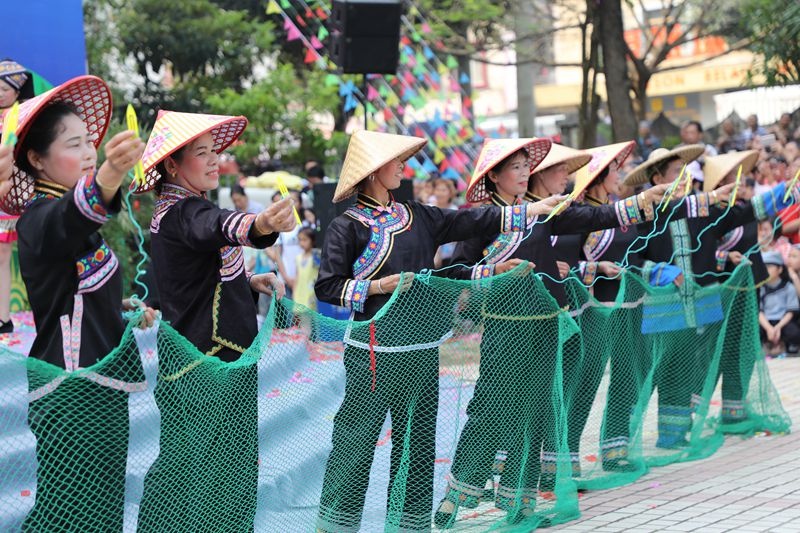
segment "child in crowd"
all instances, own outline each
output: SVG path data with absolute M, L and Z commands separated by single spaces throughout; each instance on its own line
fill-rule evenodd
M 776 356 L 782 354 L 786 350 L 795 355 L 800 344 L 800 326 L 796 323 L 795 318 L 800 311 L 800 307 L 797 290 L 791 282 L 780 253 L 773 251 L 761 254 L 766 265 L 769 275 L 767 283 L 759 289 L 759 319 L 761 340 L 765 343 L 768 355 Z
M 296 256 L 296 270 L 297 274 L 295 278 L 290 280 L 294 297 L 294 301 L 312 310 L 316 310 L 317 304 L 314 288 L 317 278 L 319 272 L 320 260 L 319 250 L 315 249 L 315 241 L 316 235 L 314 230 L 310 228 L 302 228 L 298 234 L 298 240 L 302 252 Z

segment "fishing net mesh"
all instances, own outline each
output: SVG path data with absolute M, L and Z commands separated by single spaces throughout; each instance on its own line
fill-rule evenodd
M 724 433 L 787 432 L 790 421 L 769 378 L 758 340 L 757 300 L 749 268 L 740 268 L 721 285 L 651 288 L 635 274 L 624 273 L 617 302 L 602 305 L 575 279 L 565 280 L 570 306 L 560 310 L 537 276 L 522 268 L 476 283 L 419 275 L 369 322 L 336 321 L 284 300 L 274 301 L 257 338 L 240 360 L 229 364 L 203 355 L 165 322 L 145 331 L 129 326 L 118 348 L 92 367 L 70 373 L 7 350 L 0 361 L 0 531 L 400 531 L 426 529 L 529 531 L 538 526 L 569 521 L 579 515 L 578 490 L 608 488 L 631 482 L 654 466 L 708 456 L 721 445 Z M 450 514 L 433 516 L 441 500 L 449 501 Z

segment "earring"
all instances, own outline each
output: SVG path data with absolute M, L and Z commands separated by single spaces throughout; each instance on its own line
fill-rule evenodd
M 371 174 L 368 178 L 370 182 L 374 182 L 375 178 L 375 174 Z

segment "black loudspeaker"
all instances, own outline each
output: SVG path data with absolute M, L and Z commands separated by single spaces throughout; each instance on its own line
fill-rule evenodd
M 401 10 L 400 0 L 334 0 L 330 20 L 331 38 L 329 47 L 331 59 L 346 73 L 365 74 L 395 74 L 398 66 Z
M 313 210 L 317 218 L 318 230 L 316 242 L 316 247 L 321 249 L 324 242 L 326 230 L 334 218 L 344 213 L 355 201 L 355 196 L 338 203 L 333 203 L 333 198 L 337 183 L 321 183 L 313 186 L 314 204 Z M 400 187 L 392 192 L 395 201 L 402 202 L 413 200 L 413 180 L 403 179 L 401 183 Z

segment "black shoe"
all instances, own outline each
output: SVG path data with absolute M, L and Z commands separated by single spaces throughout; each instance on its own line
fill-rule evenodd
M 10 319 L 7 321 L 0 321 L 0 334 L 13 333 L 14 329 L 14 325 L 12 320 Z

